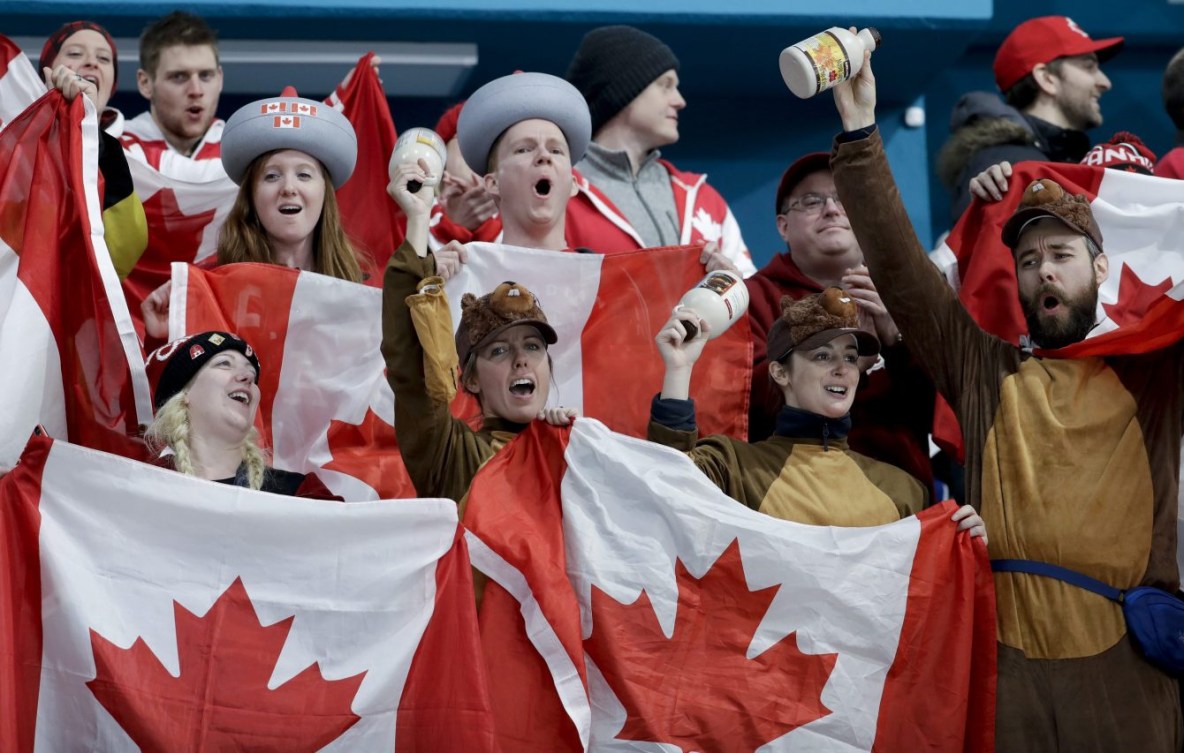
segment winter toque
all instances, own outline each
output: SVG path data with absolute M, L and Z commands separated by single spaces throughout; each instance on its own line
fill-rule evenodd
M 587 33 L 569 66 L 566 77 L 585 97 L 591 116 L 593 134 L 623 109 L 657 78 L 669 70 L 679 71 L 680 64 L 678 59 L 667 45 L 652 35 L 631 26 L 617 25 L 600 27 Z

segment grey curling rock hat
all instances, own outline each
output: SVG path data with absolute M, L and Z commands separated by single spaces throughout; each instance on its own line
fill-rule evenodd
M 457 135 L 462 156 L 473 171 L 479 175 L 487 174 L 489 152 L 495 141 L 506 129 L 523 120 L 540 119 L 555 123 L 565 135 L 573 166 L 583 158 L 591 137 L 591 120 L 587 104 L 583 96 L 574 86 L 563 79 L 549 74 L 532 72 L 507 75 L 489 82 L 477 90 L 467 101 L 459 116 Z
M 255 101 L 237 110 L 226 123 L 221 140 L 221 158 L 226 173 L 237 184 L 241 184 L 253 160 L 267 152 L 283 149 L 299 150 L 313 156 L 323 164 L 334 187 L 339 189 L 352 175 L 357 157 L 357 138 L 352 125 L 340 112 L 324 103 L 298 97 L 293 87 L 287 87 L 280 96 Z

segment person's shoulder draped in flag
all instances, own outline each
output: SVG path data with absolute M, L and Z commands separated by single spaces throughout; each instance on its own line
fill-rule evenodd
M 352 125 L 340 112 L 319 102 L 298 97 L 290 86 L 278 97 L 262 99 L 243 106 L 227 122 L 222 139 L 221 160 L 227 174 L 239 187 L 233 206 L 219 233 L 217 264 L 248 262 L 275 264 L 315 272 L 359 283 L 365 278 L 354 249 L 343 229 L 335 192 L 353 173 L 357 156 L 357 139 Z M 149 337 L 162 340 L 166 335 L 171 283 L 165 283 L 146 298 L 141 308 Z
M 551 360 L 546 348 L 558 340 L 535 296 L 522 285 L 507 281 L 480 299 L 468 293 L 462 300 L 462 318 L 454 339 L 451 315 L 442 283 L 464 263 L 464 248 L 454 243 L 432 254 L 428 247 L 428 224 L 432 199 L 428 191 L 411 191 L 410 182 L 425 183 L 427 164 L 401 164 L 387 189 L 408 217 L 406 239 L 388 263 L 383 288 L 383 354 L 395 400 L 396 432 L 401 454 L 418 494 L 462 500 L 474 475 L 484 463 L 536 418 L 567 426 L 576 415 L 573 409 L 546 406 L 552 382 Z M 459 127 L 466 160 L 500 196 L 508 243 L 546 248 L 562 242 L 563 206 L 571 192 L 571 156 L 584 152 L 589 132 L 587 111 L 579 94 L 568 83 L 547 74 L 528 73 L 503 77 L 481 87 L 466 104 Z M 479 432 L 451 415 L 449 407 L 459 385 L 478 399 L 484 420 Z
M 180 338 L 153 351 L 145 362 L 153 392 L 154 419 L 144 436 L 157 462 L 185 474 L 232 485 L 292 496 L 337 499 L 314 474 L 302 474 L 269 467 L 265 450 L 260 445 L 254 421 L 260 401 L 259 375 L 261 364 L 250 344 L 231 332 L 208 331 Z
M 1033 181 L 1004 229 L 1003 241 L 1013 252 L 1019 295 L 1030 332 L 1020 347 L 984 332 L 965 310 L 920 245 L 896 189 L 875 119 L 876 82 L 868 59 L 858 76 L 834 89 L 843 131 L 836 139 L 832 160 L 836 185 L 876 285 L 911 351 L 925 366 L 958 418 L 965 450 L 967 496 L 991 530 L 990 557 L 1037 560 L 1077 571 L 1119 589 L 1150 584 L 1174 593 L 1180 584 L 1175 550 L 1180 439 L 1184 424 L 1179 407 L 1184 396 L 1184 347 L 1179 343 L 1145 353 L 1074 357 L 1072 349 L 1096 327 L 1098 287 L 1111 272 L 1089 201 L 1046 178 Z M 1017 753 L 1059 751 L 1178 751 L 1184 736 L 1177 681 L 1139 655 L 1127 629 L 1122 606 L 1062 580 L 1023 573 L 996 573 L 999 690 L 997 718 L 997 749 Z
M 47 38 L 40 55 L 39 67 L 48 87 L 58 89 L 69 101 L 81 92 L 91 99 L 99 113 L 99 171 L 105 241 L 120 278 L 127 276 L 147 247 L 147 220 L 142 203 L 134 188 L 126 156 L 117 138 L 123 130 L 123 116 L 117 109 L 107 106 L 117 81 L 118 65 L 117 47 L 109 32 L 99 24 L 84 19 L 64 24 Z
M 666 367 L 662 390 L 652 403 L 648 439 L 686 452 L 696 464 L 722 491 L 750 508 L 785 520 L 818 525 L 871 526 L 889 523 L 920 511 L 930 501 L 927 488 L 903 470 L 852 451 L 846 442 L 851 426 L 850 410 L 864 368 L 879 354 L 880 344 L 875 335 L 858 327 L 856 300 L 840 288 L 832 287 L 794 301 L 786 295 L 781 302 L 782 313 L 768 332 L 769 377 L 784 396 L 774 435 L 753 444 L 722 435 L 699 437 L 695 421 L 695 405 L 689 394 L 690 375 L 708 340 L 702 331 L 707 324 L 690 309 L 678 306 L 655 338 Z M 985 537 L 983 522 L 969 505 L 963 507 L 952 516 L 958 528 Z M 696 336 L 688 337 L 687 320 L 695 326 Z

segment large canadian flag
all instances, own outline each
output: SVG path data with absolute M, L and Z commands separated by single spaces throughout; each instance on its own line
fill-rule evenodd
M 277 496 L 206 481 L 43 437 L 32 438 L 18 467 L 0 480 L 0 749 L 12 753 L 71 751 L 405 751 L 446 753 L 496 749 L 479 648 L 470 568 L 453 501 L 432 499 L 346 504 Z
M 135 439 L 139 425 L 151 420 L 151 408 L 140 346 L 105 243 L 97 188 L 98 133 L 94 107 L 84 96 L 67 104 L 58 92 L 50 92 L 25 109 L 0 132 L 0 394 L 5 395 L 6 408 L 0 412 L 0 469 L 13 466 L 30 432 L 40 422 L 54 436 L 136 458 L 143 455 L 142 443 Z
M 984 545 L 955 530 L 950 501 L 893 524 L 865 529 L 799 525 L 761 515 L 725 496 L 681 452 L 617 434 L 592 419 L 578 419 L 569 431 L 536 423 L 485 465 L 471 487 L 464 519 L 474 566 L 488 576 L 480 618 L 500 742 L 505 750 L 526 751 L 993 751 L 995 691 L 994 593 Z
M 272 447 L 275 466 L 292 471 L 316 471 L 331 489 L 348 500 L 415 495 L 395 446 L 394 397 L 386 380 L 381 355 L 381 290 L 273 265 L 237 264 L 206 270 L 178 263 L 174 265 L 170 318 L 170 338 L 211 329 L 234 331 L 253 345 L 262 363 L 259 428 Z M 486 244 L 471 244 L 468 263 L 447 285 L 455 326 L 460 320 L 459 302 L 464 292 L 487 293 L 507 278 L 520 281 L 537 294 L 560 339 L 551 349 L 555 378 L 550 403 L 574 407 L 626 433 L 644 437 L 651 398 L 660 389 L 663 367 L 652 338 L 682 294 L 704 274 L 696 248 L 676 247 L 608 256 L 549 252 Z M 748 391 L 735 387 L 750 380 L 752 343 L 744 317 L 706 349 L 692 385 L 703 430 L 743 437 L 746 431 Z M 454 414 L 467 419 L 477 414 L 473 400 L 462 394 L 454 406 Z

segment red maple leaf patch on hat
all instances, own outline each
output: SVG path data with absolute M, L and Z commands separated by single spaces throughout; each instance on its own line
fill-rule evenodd
M 174 602 L 180 673 L 176 678 L 163 665 L 141 637 L 125 650 L 90 630 L 97 676 L 87 684 L 94 696 L 142 750 L 184 753 L 208 750 L 317 751 L 340 736 L 360 719 L 350 708 L 365 673 L 337 680 L 326 680 L 315 663 L 273 690 L 268 685 L 294 619 L 290 617 L 263 627 L 241 580 L 237 578 L 201 618 Z
M 593 585 L 591 600 L 594 628 L 584 646 L 628 714 L 617 739 L 674 744 L 684 751 L 752 751 L 798 727 L 831 713 L 819 697 L 834 667 L 837 654 L 803 654 L 798 647 L 794 632 L 750 659 L 748 646 L 780 586 L 749 591 L 737 540 L 732 542 L 701 579 L 693 577 L 679 559 L 675 567 L 679 593 L 674 633 L 667 639 L 644 590 L 633 604 L 620 604 Z

